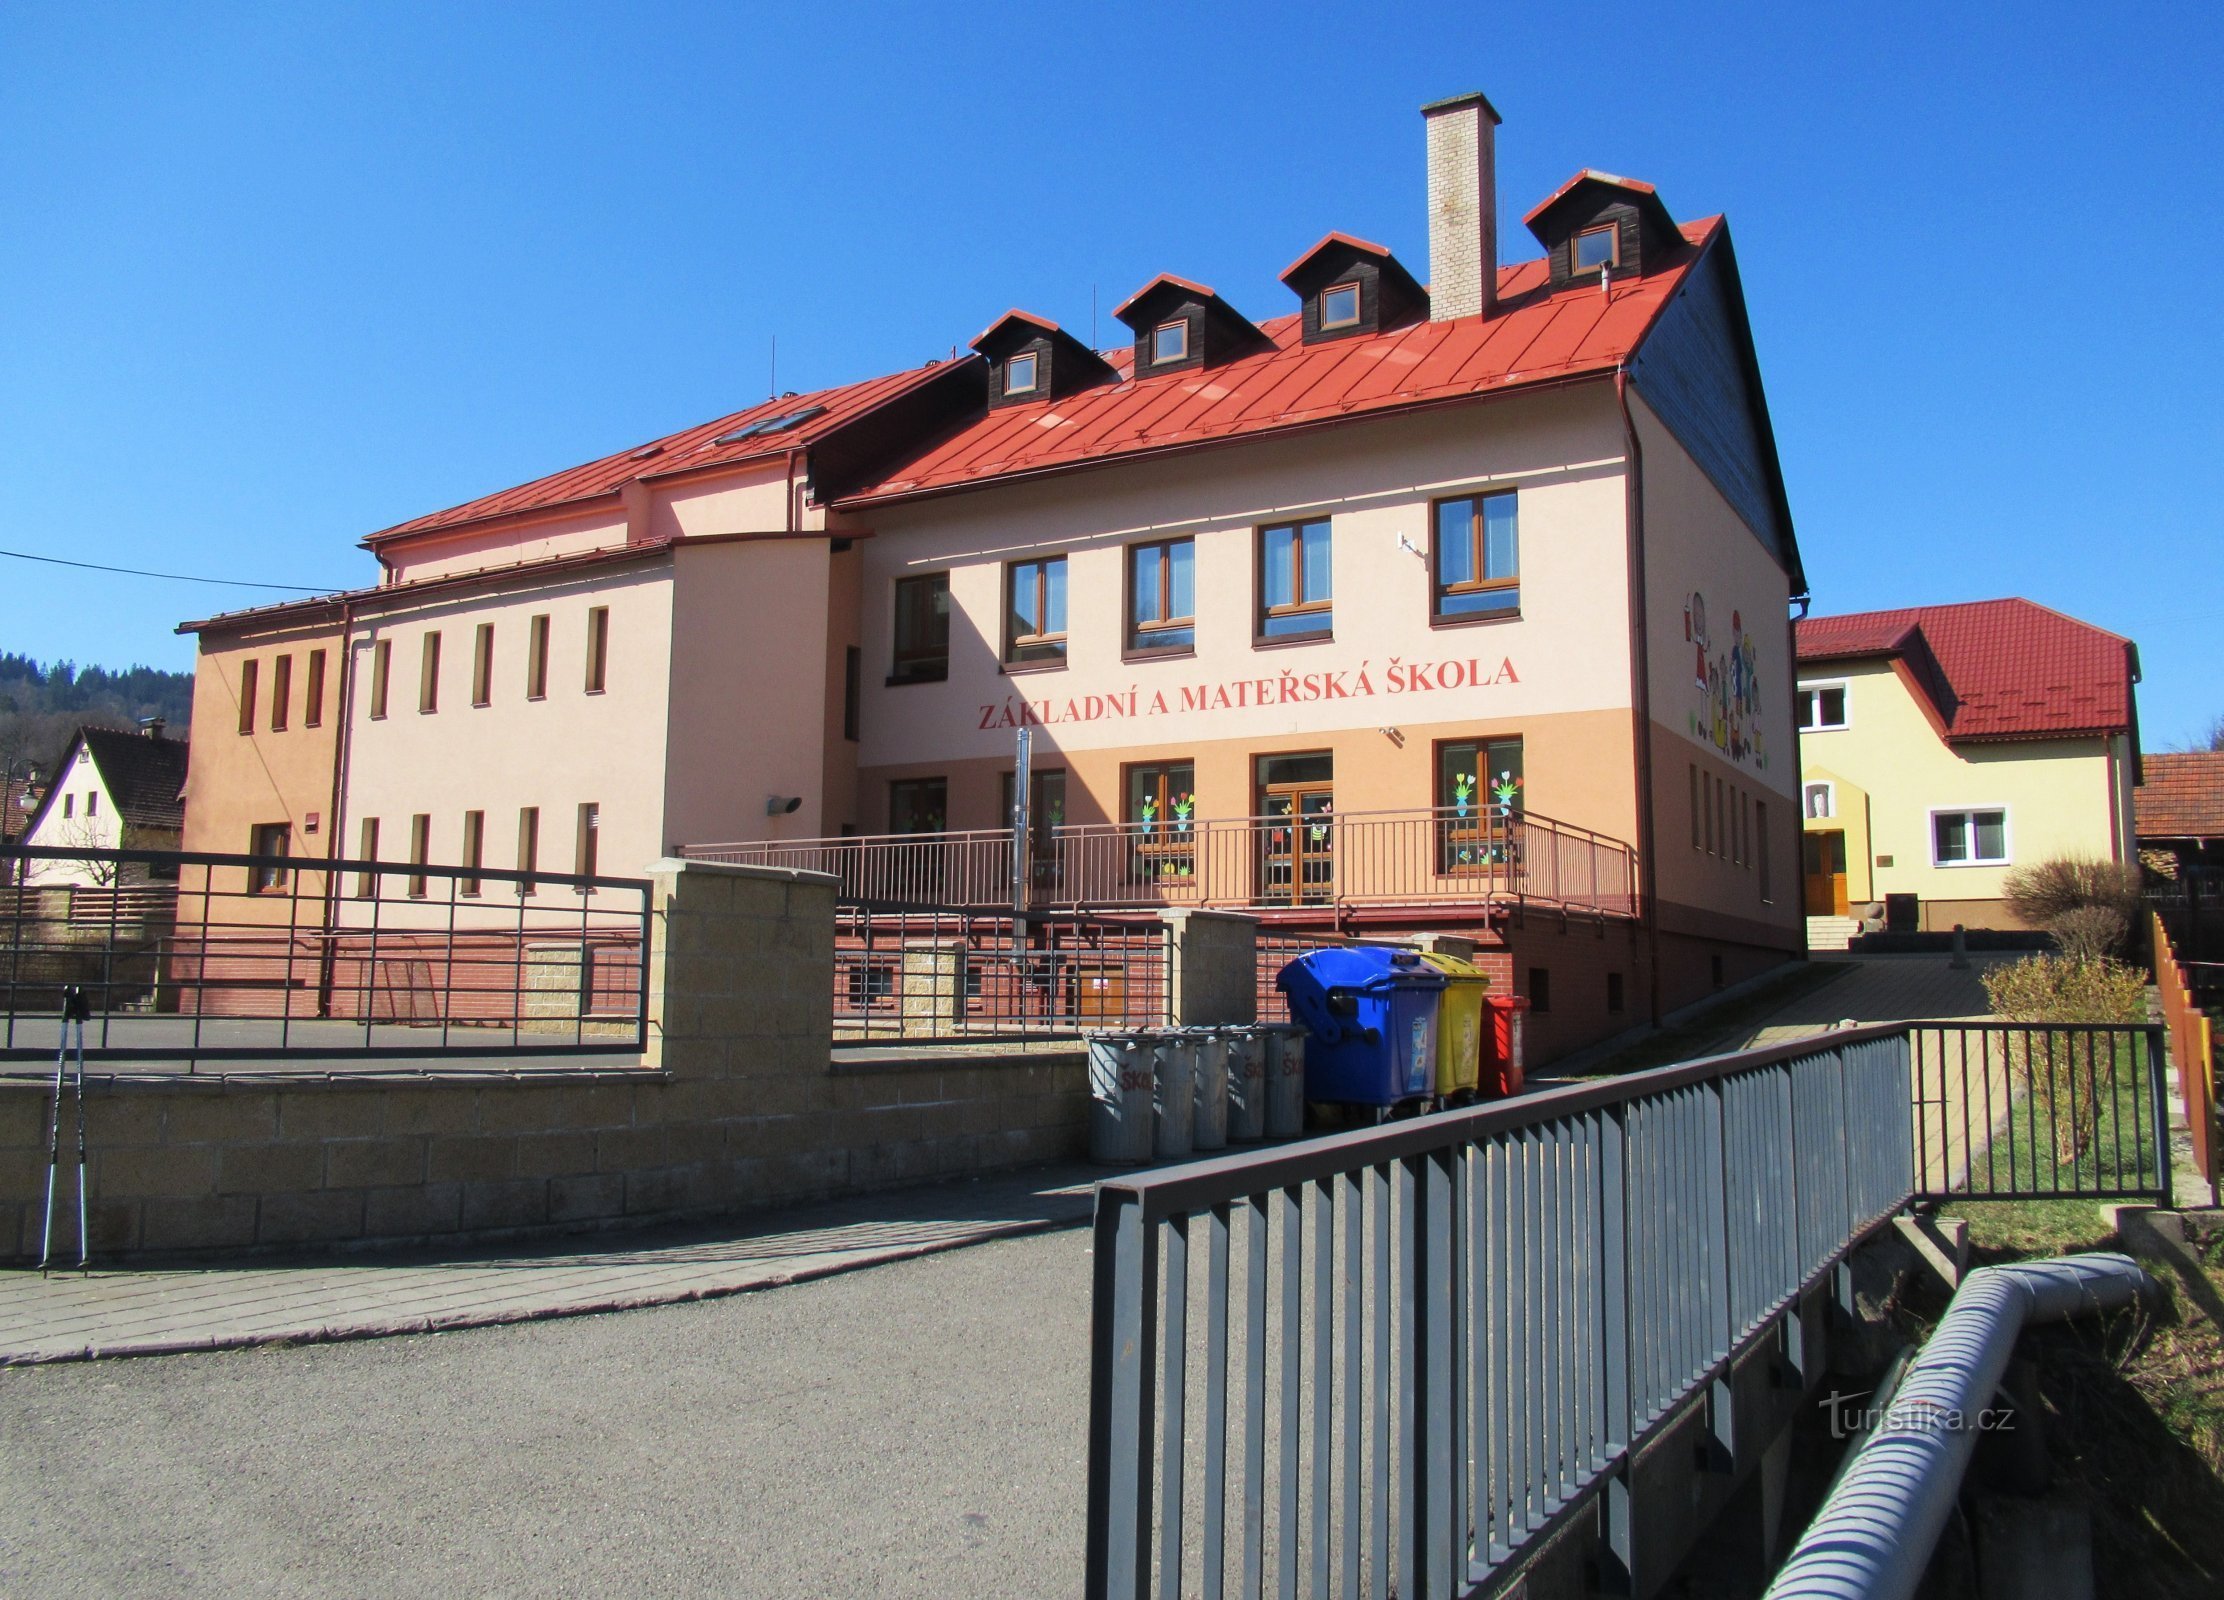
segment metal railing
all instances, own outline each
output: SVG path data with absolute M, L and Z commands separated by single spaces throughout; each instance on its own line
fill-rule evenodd
M 928 1042 L 967 1039 L 1011 1041 L 1071 1037 L 1086 1029 L 1165 1025 L 1171 1018 L 1171 930 L 1158 918 L 1108 918 L 1058 914 L 1025 917 L 958 909 L 899 911 L 843 901 L 837 905 L 834 963 L 834 1038 L 836 1045 L 886 1041 Z
M 691 845 L 680 852 L 690 859 L 807 868 L 834 874 L 844 897 L 882 905 L 1104 909 L 1182 907 L 1277 908 L 1523 901 L 1617 916 L 1635 915 L 1634 853 L 1620 840 L 1531 813 L 1465 812 L 1446 809 L 1071 825 L 1053 829 L 1047 849 L 1032 854 L 1028 883 L 1015 894 L 1010 830 Z
M 87 1059 L 194 1067 L 200 1062 L 525 1057 L 642 1051 L 646 1040 L 649 885 L 646 880 L 401 863 L 164 851 L 100 851 L 8 846 L 0 861 L 19 865 L 27 882 L 0 899 L 0 1061 L 51 1060 L 63 988 L 82 987 L 93 1005 Z M 168 880 L 144 890 L 125 880 L 144 873 Z M 83 914 L 90 898 L 103 915 Z
M 1983 1102 L 1967 1087 L 1934 1096 L 1925 1085 L 1965 1058 L 1941 1045 L 1955 1025 L 1889 1025 L 1552 1090 L 1476 1108 L 1100 1183 L 1095 1224 L 1087 1579 L 1091 1596 L 1266 1594 L 1449 1596 L 1504 1573 L 1601 1496 L 1608 1547 L 1628 1560 L 1628 1478 L 1637 1453 L 1764 1338 L 1797 1346 L 1795 1303 L 1869 1232 L 1926 1192 L 1987 1193 L 1982 1147 L 2043 1084 L 2048 1055 L 2017 1054 L 1988 1029 L 1976 1060 L 2004 1062 L 2009 1090 L 1992 1131 L 1972 1122 L 1959 1159 L 1923 1130 Z M 2134 1120 L 2135 1177 L 2166 1198 L 2167 1162 L 2151 1143 L 2152 1095 L 2105 1112 Z M 2048 1167 L 2060 1192 L 2096 1193 L 2073 1161 Z M 2044 1174 L 2025 1160 L 2014 1193 Z

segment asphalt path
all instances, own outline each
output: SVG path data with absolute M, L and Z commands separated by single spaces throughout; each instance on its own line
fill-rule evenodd
M 0 1370 L 0 1596 L 1041 1596 L 1081 1588 L 1090 1234 L 1075 1230 L 1004 1241 L 734 1298 L 608 1315 L 361 1342 Z

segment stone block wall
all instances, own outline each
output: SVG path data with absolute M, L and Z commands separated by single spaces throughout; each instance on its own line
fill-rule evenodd
M 87 1099 L 93 1246 L 102 1255 L 289 1248 L 508 1236 L 700 1216 L 1079 1154 L 1085 1142 L 1086 1078 L 1080 1059 L 988 1058 L 940 1067 L 913 1062 L 837 1067 L 831 1064 L 833 879 L 784 869 L 667 861 L 654 866 L 649 1050 L 641 1066 L 403 1079 L 154 1076 L 95 1080 Z M 43 1217 L 48 1101 L 46 1085 L 25 1078 L 0 1084 L 0 1258 L 35 1261 Z M 73 1130 L 64 1126 L 64 1162 L 73 1156 Z

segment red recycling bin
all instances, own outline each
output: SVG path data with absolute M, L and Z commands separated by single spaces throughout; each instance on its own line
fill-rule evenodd
M 1506 1097 L 1521 1092 L 1524 1079 L 1524 1016 L 1531 1004 L 1526 997 L 1491 992 L 1483 997 L 1485 1017 L 1479 1092 L 1485 1099 Z

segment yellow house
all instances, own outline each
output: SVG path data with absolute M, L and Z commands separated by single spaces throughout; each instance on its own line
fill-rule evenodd
M 1921 930 L 2018 927 L 2001 898 L 2012 868 L 2066 854 L 2125 861 L 2134 855 L 2132 793 L 2137 773 L 2137 649 L 2131 641 L 2026 600 L 2003 600 L 1802 619 L 1796 635 L 1805 904 L 1811 948 L 1841 948 L 1863 922 L 1878 924 L 1889 909 Z

